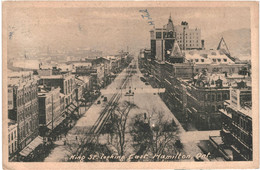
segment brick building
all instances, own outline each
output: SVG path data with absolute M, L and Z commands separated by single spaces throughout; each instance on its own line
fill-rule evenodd
M 230 89 L 230 100 L 227 100 L 223 109 L 219 109 L 222 117 L 222 128 L 220 132 L 221 136 L 223 142 L 225 147 L 229 147 L 232 151 L 232 156 L 231 156 L 234 161 L 248 161 L 252 160 L 253 153 L 252 146 L 252 99 L 251 92 L 252 90 L 250 85 L 248 86 L 245 81 L 241 81 L 234 86 Z
M 65 111 L 64 113 L 65 109 L 63 107 L 61 108 L 62 97 L 60 94 L 60 88 L 54 88 L 42 86 L 39 86 L 38 89 L 39 109 L 39 120 L 40 132 L 41 136 L 46 136 L 56 127 L 66 118 Z
M 8 118 L 12 120 L 17 122 L 17 136 L 18 136 L 17 140 L 18 150 L 20 153 L 20 155 L 25 157 L 29 155 L 36 147 L 42 143 L 42 139 L 38 136 L 39 132 L 39 118 L 37 86 L 38 86 L 38 79 L 34 76 L 32 72 L 14 72 L 8 75 Z

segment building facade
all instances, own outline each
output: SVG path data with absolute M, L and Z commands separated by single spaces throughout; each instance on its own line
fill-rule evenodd
M 45 133 L 49 131 L 46 130 L 48 130 L 52 131 L 55 127 L 61 123 L 61 121 L 65 119 L 65 115 L 62 115 L 63 112 L 62 111 L 60 107 L 61 106 L 60 99 L 60 89 L 59 87 L 55 89 L 55 88 L 40 86 L 39 86 L 38 90 L 39 110 L 39 120 L 40 132 L 41 136 L 46 136 L 47 134 Z M 60 118 L 62 117 L 63 119 Z
M 253 159 L 252 140 L 252 104 L 251 87 L 247 86 L 246 82 L 242 81 L 235 86 L 230 89 L 230 100 L 226 101 L 224 108 L 219 111 L 222 115 L 222 123 L 221 136 L 224 144 L 232 149 L 233 154 L 232 156 L 234 161 L 249 161 Z
M 171 52 L 171 51 L 175 38 L 174 26 L 170 15 L 170 19 L 169 17 L 168 22 L 163 28 L 155 28 L 150 31 L 151 45 L 151 56 L 152 58 L 157 60 L 158 62 L 167 60 Z
M 9 118 L 8 127 L 8 143 L 9 159 L 10 161 L 14 160 L 18 150 L 18 137 L 17 130 L 18 132 L 17 125 L 16 121 L 10 120 Z
M 175 26 L 176 40 L 178 43 L 182 51 L 183 50 L 188 50 L 197 49 L 199 50 L 204 49 L 204 41 L 201 40 L 201 30 L 197 28 L 193 29 L 189 28 L 189 26 L 187 22 L 182 20 L 181 25 L 177 25 Z
M 38 79 L 34 76 L 32 72 L 15 72 L 8 75 L 8 118 L 12 120 L 17 122 L 17 145 L 19 151 L 23 150 L 26 146 L 33 142 L 38 137 L 39 131 L 39 121 L 38 98 Z M 41 143 L 37 143 L 38 145 Z

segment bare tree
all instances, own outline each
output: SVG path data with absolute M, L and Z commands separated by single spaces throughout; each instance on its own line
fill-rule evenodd
M 118 148 L 120 156 L 123 156 L 124 154 L 125 147 L 126 141 L 125 135 L 126 131 L 126 125 L 129 113 L 133 109 L 138 107 L 134 104 L 128 101 L 125 101 L 121 104 L 123 105 L 117 105 L 117 106 L 114 111 L 112 115 L 112 121 L 115 125 L 115 134 L 116 134 L 118 139 L 118 143 L 119 147 Z
M 179 139 L 177 135 L 177 127 L 174 121 L 170 119 L 170 120 L 166 117 L 164 112 L 153 109 L 151 113 L 149 115 L 145 113 L 140 114 L 135 116 L 132 120 L 131 126 L 131 130 L 130 132 L 133 138 L 134 144 L 133 144 L 136 149 L 139 149 L 136 154 L 141 154 L 152 153 L 152 155 L 169 154 L 174 154 L 180 150 L 181 149 L 180 144 L 181 146 Z

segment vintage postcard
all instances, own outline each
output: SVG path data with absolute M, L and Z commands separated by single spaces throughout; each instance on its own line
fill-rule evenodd
M 79 1 L 39 2 L 5 1 L 3 5 L 3 115 L 3 169 L 102 169 L 106 168 L 113 169 L 159 169 L 163 168 L 172 169 L 233 168 L 259 168 L 259 140 L 258 72 L 259 42 L 258 2 L 165 2 L 133 1 L 121 2 Z

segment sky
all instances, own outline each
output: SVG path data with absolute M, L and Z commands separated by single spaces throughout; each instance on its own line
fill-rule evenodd
M 104 55 L 114 54 L 121 50 L 126 50 L 128 45 L 130 52 L 136 52 L 143 48 L 150 48 L 150 38 L 149 31 L 154 27 L 148 24 L 147 19 L 142 17 L 139 10 L 147 9 L 156 27 L 163 27 L 168 21 L 169 15 L 171 15 L 174 25 L 178 25 L 183 21 L 187 21 L 190 28 L 200 28 L 202 33 L 202 38 L 228 30 L 235 29 L 250 28 L 250 8 L 244 8 L 233 7 L 225 8 L 192 8 L 182 7 L 178 8 L 174 7 L 168 8 L 135 8 L 110 8 L 54 8 L 39 7 L 37 8 L 16 8 L 7 12 L 7 34 L 10 36 L 7 43 L 8 47 L 8 55 L 13 57 L 16 56 L 23 56 L 25 52 L 37 54 L 48 50 L 67 51 L 72 51 L 78 48 L 89 48 L 103 51 Z

